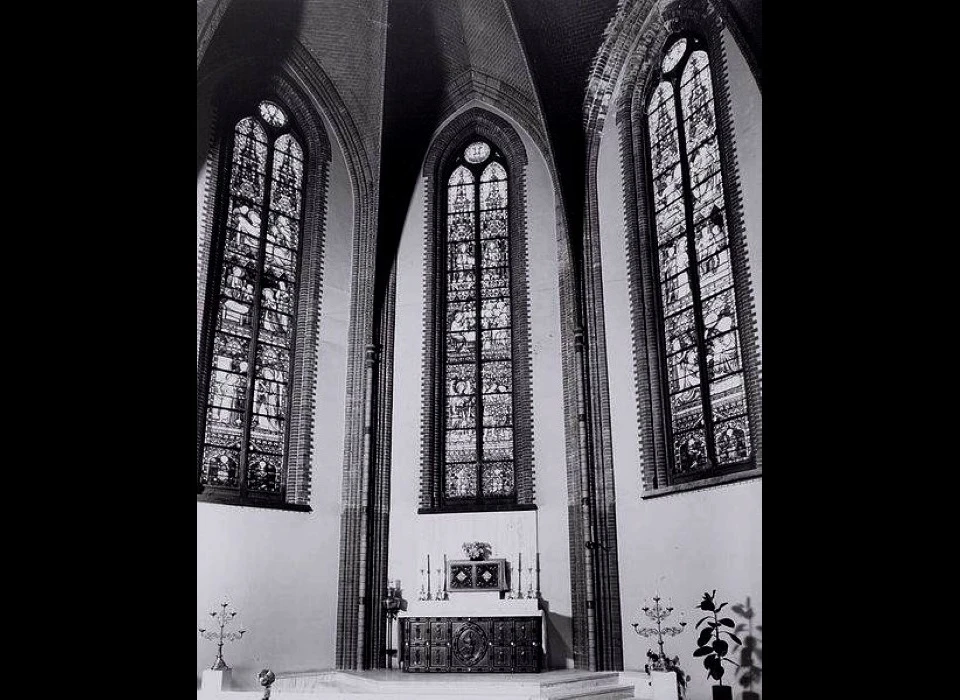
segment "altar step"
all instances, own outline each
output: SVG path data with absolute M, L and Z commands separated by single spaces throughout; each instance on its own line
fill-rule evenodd
M 340 671 L 280 674 L 272 689 L 271 700 L 370 700 L 373 696 L 388 697 L 394 700 L 415 700 L 422 698 L 458 700 L 496 697 L 500 700 L 617 700 L 635 697 L 634 685 L 623 681 L 617 672 L 597 673 L 573 671 L 555 671 L 536 674 L 410 674 L 393 671 L 346 672 Z M 246 694 L 236 693 L 222 693 L 218 700 L 240 700 Z M 209 697 L 198 694 L 198 699 Z
M 573 700 L 598 698 L 605 700 L 619 700 L 623 698 L 633 698 L 635 694 L 634 684 L 622 683 L 619 674 L 615 672 L 609 673 L 590 673 L 541 682 L 539 698 L 553 700 Z

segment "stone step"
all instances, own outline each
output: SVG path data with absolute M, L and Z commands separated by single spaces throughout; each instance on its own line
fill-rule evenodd
M 634 686 L 623 681 L 617 672 L 596 673 L 571 671 L 547 672 L 540 674 L 411 674 L 381 671 L 377 672 L 319 671 L 280 675 L 272 688 L 271 700 L 369 700 L 374 696 L 389 697 L 395 700 L 415 700 L 422 698 L 457 700 L 463 698 L 477 699 L 495 697 L 499 700 L 586 700 L 593 698 L 612 700 L 634 697 Z M 216 694 L 198 693 L 198 700 L 260 700 L 263 692 L 235 691 Z
M 567 698 L 579 698 L 594 697 L 590 693 L 609 692 L 620 685 L 620 678 L 618 672 L 599 672 L 597 673 L 584 673 L 546 681 L 541 684 L 540 695 L 541 699 L 560 700 Z
M 540 697 L 548 697 L 552 700 L 587 700 L 591 699 L 610 700 L 619 700 L 635 697 L 635 687 L 631 684 L 619 684 L 610 686 L 602 686 L 591 688 L 567 691 L 562 691 L 556 694 Z

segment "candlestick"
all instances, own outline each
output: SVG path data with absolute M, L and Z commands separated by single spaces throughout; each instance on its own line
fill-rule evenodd
M 517 587 L 518 595 L 518 599 L 523 599 L 522 590 L 522 552 L 519 552 L 518 555 Z
M 529 576 L 528 576 L 530 580 L 528 586 L 527 598 L 532 600 L 534 596 L 533 593 L 533 578 L 532 574 L 533 570 L 533 567 L 528 567 L 528 572 Z
M 430 564 L 430 556 L 428 553 L 427 558 L 427 601 L 432 600 L 431 584 L 431 580 L 430 575 L 431 575 Z
M 536 597 L 539 599 L 541 596 L 541 577 L 540 558 L 540 554 L 538 551 L 536 554 Z
M 443 578 L 443 601 L 449 600 L 448 590 L 447 575 L 447 557 L 444 553 Z
M 426 600 L 426 594 L 424 588 L 424 573 L 425 573 L 423 568 L 420 569 L 421 579 L 421 584 L 419 593 L 418 600 L 422 601 Z

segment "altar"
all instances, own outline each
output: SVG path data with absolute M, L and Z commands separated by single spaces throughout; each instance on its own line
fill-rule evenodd
M 537 673 L 542 669 L 545 644 L 543 614 L 536 599 L 503 600 L 496 593 L 474 594 L 469 602 L 459 600 L 411 602 L 407 611 L 400 612 L 400 652 L 402 669 L 407 672 L 516 673 Z
M 400 667 L 406 672 L 431 673 L 537 673 L 542 669 L 545 644 L 545 626 L 538 596 L 531 595 L 525 598 L 514 598 L 508 583 L 508 570 L 504 559 L 447 562 L 442 592 L 434 599 L 411 601 L 405 611 L 400 612 Z

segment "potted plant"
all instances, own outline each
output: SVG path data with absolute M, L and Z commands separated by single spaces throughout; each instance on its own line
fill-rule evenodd
M 720 635 L 726 635 L 738 645 L 742 645 L 741 640 L 732 632 L 725 628 L 735 629 L 735 622 L 729 617 L 720 618 L 719 613 L 728 603 L 716 604 L 716 589 L 712 593 L 704 593 L 703 598 L 697 608 L 710 613 L 699 620 L 694 628 L 698 629 L 704 624 L 697 641 L 697 649 L 694 653 L 694 657 L 703 657 L 703 663 L 708 673 L 708 677 L 718 681 L 718 685 L 713 685 L 713 700 L 732 700 L 732 688 L 723 684 L 722 679 L 725 671 L 723 661 L 736 666 L 740 666 L 726 656 L 729 650 L 729 643 Z
M 746 632 L 740 652 L 740 668 L 738 672 L 738 682 L 743 689 L 742 700 L 760 700 L 760 694 L 753 690 L 753 685 L 761 682 L 761 674 L 762 670 L 758 663 L 762 659 L 761 640 L 754 636 L 754 626 L 752 621 L 755 616 L 755 612 L 751 605 L 750 599 L 748 596 L 744 605 L 736 604 L 730 608 L 734 613 L 746 619 L 747 623 L 738 623 L 734 631 L 738 634 Z M 756 625 L 756 631 L 762 631 L 762 625 Z
M 652 671 L 670 672 L 675 674 L 677 679 L 677 692 L 678 700 L 683 700 L 686 696 L 686 684 L 692 678 L 685 673 L 679 665 L 679 655 L 672 658 L 666 656 L 662 656 L 648 649 L 647 654 L 648 662 L 645 666 L 645 672 L 650 676 Z

